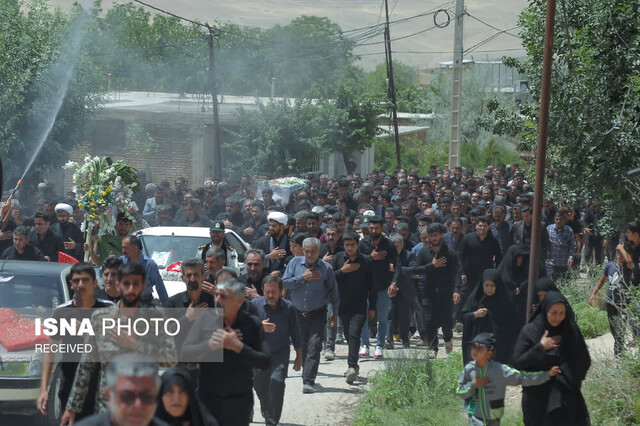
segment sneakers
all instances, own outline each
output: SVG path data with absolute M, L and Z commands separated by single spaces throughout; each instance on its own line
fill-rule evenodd
M 394 349 L 394 342 L 389 340 L 385 342 L 384 348 L 387 349 Z
M 462 333 L 463 329 L 463 324 L 459 322 L 456 322 L 454 329 L 454 331 L 458 333 Z
M 359 375 L 360 368 L 361 367 L 357 366 L 355 367 L 354 368 L 357 376 L 358 375 Z M 349 372 L 349 369 L 351 369 L 351 367 L 349 367 L 349 368 L 343 375 L 344 377 L 348 377 L 347 376 Z
M 451 353 L 453 349 L 453 343 L 452 341 L 448 341 L 444 343 L 445 349 L 445 350 L 447 354 Z
M 426 340 L 422 339 L 417 343 L 415 344 L 418 346 L 422 346 L 420 347 L 429 346 L 428 342 Z
M 315 392 L 315 389 L 313 385 L 309 384 L 303 384 L 303 388 L 302 390 L 303 394 L 311 394 Z
M 400 340 L 400 335 L 398 334 L 393 334 L 393 342 L 399 342 Z
M 429 350 L 428 353 L 429 360 L 430 359 L 436 359 L 437 357 L 437 351 L 433 350 Z
M 325 360 L 330 361 L 336 360 L 335 359 L 335 355 L 334 351 L 328 348 L 325 351 L 324 356 Z
M 369 348 L 366 346 L 362 345 L 359 352 L 359 356 L 362 358 L 365 358 L 369 356 Z
M 336 343 L 339 344 L 344 344 L 346 343 L 346 339 L 343 334 L 339 333 L 338 332 L 336 339 Z
M 377 359 L 383 359 L 383 348 L 379 346 L 376 346 L 374 354 L 374 358 Z
M 357 373 L 355 369 L 353 368 L 349 368 L 346 373 L 346 382 L 349 384 L 353 384 L 355 381 L 357 377 Z

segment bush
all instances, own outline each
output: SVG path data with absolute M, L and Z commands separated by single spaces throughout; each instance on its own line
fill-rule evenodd
M 461 353 L 451 353 L 447 359 L 431 361 L 420 357 L 417 352 L 413 358 L 391 359 L 385 362 L 385 369 L 379 371 L 370 379 L 371 387 L 361 402 L 354 425 L 388 424 L 401 425 L 430 424 L 460 424 L 464 421 L 463 402 L 455 393 L 462 366 Z
M 579 327 L 585 339 L 594 338 L 606 334 L 609 330 L 608 318 L 606 312 L 598 308 L 589 306 L 587 302 L 580 302 L 572 305 L 577 321 Z

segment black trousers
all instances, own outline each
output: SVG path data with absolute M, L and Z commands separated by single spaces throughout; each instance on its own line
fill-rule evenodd
M 327 306 L 310 312 L 297 312 L 298 321 L 302 344 L 303 370 L 303 384 L 309 384 L 314 385 L 318 370 L 322 345 L 327 319 Z
M 286 350 L 279 351 L 271 354 L 271 363 L 269 368 L 265 370 L 254 369 L 254 388 L 260 401 L 262 415 L 265 420 L 265 425 L 276 425 L 279 423 L 282 411 L 285 388 L 285 380 L 287 377 L 290 358 L 290 350 L 287 346 Z
M 367 318 L 367 314 L 342 314 L 340 317 L 344 329 L 344 333 L 348 346 L 348 367 L 352 367 L 354 368 L 358 366 L 359 352 L 362 329 Z
M 452 327 L 453 316 L 452 315 L 453 306 L 452 291 L 441 291 L 439 292 L 432 292 L 426 293 L 422 301 L 424 320 L 426 331 L 426 339 L 431 350 L 438 351 L 438 328 L 442 327 L 444 342 L 451 341 L 453 336 Z
M 253 410 L 253 391 L 246 394 L 222 397 L 210 392 L 204 391 L 200 388 L 199 393 L 201 401 L 207 408 L 217 421 L 219 425 L 232 426 L 245 426 L 250 424 Z
M 413 295 L 409 296 L 403 295 L 399 292 L 395 297 L 391 298 L 391 303 L 392 307 L 391 312 L 391 319 L 390 330 L 398 330 L 402 342 L 405 346 L 409 345 L 409 328 L 411 313 Z M 390 340 L 394 339 L 391 332 L 389 334 Z

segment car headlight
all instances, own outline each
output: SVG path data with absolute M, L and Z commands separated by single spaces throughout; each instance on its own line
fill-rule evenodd
M 34 359 L 30 361 L 28 369 L 28 375 L 31 376 L 40 376 L 41 374 L 42 368 L 42 364 L 40 360 L 38 360 Z

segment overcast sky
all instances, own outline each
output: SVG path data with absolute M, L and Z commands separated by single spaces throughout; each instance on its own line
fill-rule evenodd
M 145 0 L 145 2 L 183 16 L 211 23 L 228 21 L 247 26 L 268 28 L 276 24 L 286 24 L 296 17 L 302 15 L 325 16 L 340 25 L 343 31 L 374 25 L 384 20 L 384 11 L 381 7 L 382 0 L 245 0 L 216 1 L 208 0 Z M 420 68 L 435 67 L 438 61 L 452 61 L 454 21 L 447 28 L 430 30 L 424 33 L 393 42 L 394 39 L 409 35 L 434 26 L 432 15 L 391 25 L 392 50 L 396 59 Z M 465 5 L 469 14 L 496 28 L 505 29 L 517 25 L 518 15 L 527 4 L 527 0 L 467 0 Z M 449 9 L 453 18 L 455 9 L 455 0 L 435 0 L 389 0 L 390 21 L 398 20 L 442 8 Z M 519 57 L 525 55 L 519 38 L 503 34 L 480 47 L 465 58 L 486 59 L 497 59 L 504 55 Z M 470 47 L 496 33 L 494 29 L 466 15 L 464 23 L 464 49 Z M 367 71 L 384 61 L 384 46 L 380 43 L 374 45 L 357 47 L 354 53 L 363 55 L 360 64 Z M 52 4 L 68 6 L 73 0 L 52 0 Z M 103 8 L 108 9 L 116 1 L 102 0 Z M 382 41 L 384 37 L 380 35 L 364 43 L 373 43 Z M 446 21 L 446 16 L 441 13 L 438 21 Z M 429 52 L 425 53 L 404 53 L 400 52 Z M 510 33 L 518 34 L 517 28 Z

